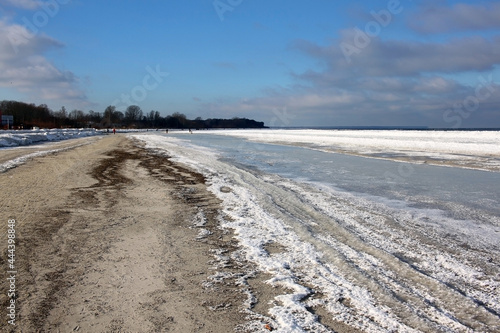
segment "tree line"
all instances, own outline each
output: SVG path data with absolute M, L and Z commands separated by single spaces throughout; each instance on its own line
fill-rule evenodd
M 184 114 L 177 112 L 163 118 L 159 112 L 153 110 L 148 113 L 144 113 L 139 106 L 135 105 L 128 106 L 124 112 L 117 110 L 115 106 L 109 106 L 102 112 L 98 112 L 91 110 L 86 113 L 80 110 L 73 110 L 68 112 L 64 106 L 59 111 L 54 111 L 44 104 L 37 105 L 16 101 L 10 101 L 4 100 L 0 102 L 0 113 L 4 115 L 12 115 L 14 118 L 13 128 L 24 128 L 28 129 L 33 127 L 48 128 L 153 128 L 197 129 L 218 128 L 265 128 L 264 123 L 249 119 L 244 118 L 220 119 L 203 119 L 199 117 L 193 120 L 188 119 Z

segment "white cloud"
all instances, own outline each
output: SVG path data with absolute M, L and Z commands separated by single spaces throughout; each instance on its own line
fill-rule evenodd
M 481 3 L 471 4 L 459 3 L 452 6 L 445 6 L 433 4 L 429 4 L 421 9 L 421 10 L 410 18 L 409 23 L 410 27 L 418 32 L 427 34 L 432 33 L 443 33 L 460 31 L 500 29 L 500 3 L 494 2 L 492 3 Z
M 322 45 L 304 40 L 295 42 L 292 47 L 317 61 L 319 69 L 309 69 L 300 73 L 291 73 L 298 84 L 285 88 L 267 90 L 260 96 L 242 101 L 203 105 L 214 111 L 218 110 L 227 114 L 237 112 L 244 116 L 255 116 L 268 123 L 273 119 L 273 110 L 286 108 L 294 117 L 294 125 L 326 124 L 331 125 L 403 125 L 448 127 L 457 124 L 456 119 L 466 112 L 460 109 L 445 113 L 456 105 L 475 97 L 481 84 L 480 76 L 494 72 L 500 62 L 500 35 L 489 39 L 478 36 L 452 40 L 439 43 L 393 40 L 385 41 L 379 38 L 372 38 L 369 44 L 352 57 L 352 62 L 348 64 L 339 46 L 342 41 L 349 41 L 350 33 L 343 33 L 342 38 L 327 45 Z M 500 88 L 490 81 L 489 88 L 480 88 L 480 96 L 489 95 L 480 100 L 480 106 L 467 118 L 461 118 L 461 126 L 492 126 L 491 120 L 481 123 L 482 116 L 500 115 L 496 102 L 500 97 Z M 464 73 L 477 73 L 478 79 L 467 86 L 449 78 Z
M 58 41 L 44 34 L 31 34 L 25 27 L 0 21 L 0 70 L 0 86 L 14 88 L 26 95 L 31 99 L 51 100 L 57 103 L 69 103 L 73 105 L 84 106 L 87 102 L 85 94 L 78 86 L 78 79 L 72 72 L 60 70 L 43 55 L 47 51 L 56 48 L 62 48 L 64 45 Z
M 460 88 L 457 82 L 450 80 L 445 79 L 441 77 L 430 77 L 428 78 L 422 78 L 416 83 L 414 87 L 415 91 L 420 92 L 431 94 L 435 94 L 450 93 L 458 91 Z
M 400 40 L 384 41 L 379 38 L 371 38 L 366 46 L 356 47 L 355 31 L 350 30 L 343 33 L 341 39 L 334 41 L 331 45 L 322 46 L 305 41 L 301 41 L 294 44 L 295 48 L 328 65 L 330 69 L 334 71 L 337 78 L 346 73 L 350 76 L 355 70 L 358 75 L 379 76 L 411 76 L 426 73 L 451 73 L 467 71 L 481 71 L 492 70 L 494 66 L 500 63 L 500 36 L 487 39 L 479 36 L 457 39 L 441 43 L 405 41 Z M 356 53 L 348 54 L 348 61 L 341 47 L 343 43 L 358 48 Z
M 0 3 L 6 5 L 19 8 L 31 10 L 37 9 L 41 4 L 42 2 L 38 0 L 0 0 Z

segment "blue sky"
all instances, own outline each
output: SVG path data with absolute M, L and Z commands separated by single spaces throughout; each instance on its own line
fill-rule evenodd
M 17 100 L 38 104 L 46 104 L 54 110 L 62 108 L 101 112 L 110 104 L 123 111 L 130 104 L 139 105 L 145 113 L 155 109 L 165 116 L 178 111 L 190 117 L 246 117 L 260 120 L 271 126 L 397 126 L 466 127 L 500 127 L 500 3 L 496 1 L 421 1 L 413 0 L 359 1 L 335 1 L 183 0 L 108 1 L 36 0 L 0 0 L 0 99 Z

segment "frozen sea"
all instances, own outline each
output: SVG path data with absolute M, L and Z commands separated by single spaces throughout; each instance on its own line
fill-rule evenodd
M 203 131 L 162 134 L 132 135 L 158 153 L 167 154 L 204 174 L 212 192 L 222 200 L 223 212 L 221 219 L 223 226 L 234 230 L 240 245 L 238 254 L 266 274 L 266 283 L 281 291 L 271 302 L 269 313 L 255 313 L 249 327 L 255 331 L 265 330 L 259 323 L 266 319 L 277 332 L 335 331 L 392 332 L 500 332 L 500 172 L 496 169 L 500 163 L 500 132 L 361 131 L 277 130 L 243 131 Z M 249 305 L 253 302 L 250 290 Z

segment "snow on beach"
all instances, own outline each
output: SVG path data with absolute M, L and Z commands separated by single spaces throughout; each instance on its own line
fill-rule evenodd
M 492 201 L 480 209 L 461 201 L 452 201 L 448 198 L 440 199 L 441 191 L 426 187 L 421 194 L 413 186 L 425 180 L 420 172 L 437 173 L 437 177 L 452 173 L 444 182 L 485 178 L 495 188 L 499 181 L 496 173 L 460 169 L 425 166 L 416 167 L 412 178 L 394 186 L 409 187 L 400 200 L 366 195 L 332 186 L 325 177 L 330 173 L 341 172 L 342 161 L 330 153 L 318 152 L 312 155 L 302 148 L 292 147 L 281 154 L 278 148 L 254 145 L 238 139 L 220 142 L 214 134 L 292 145 L 307 143 L 308 148 L 340 146 L 337 134 L 348 137 L 363 136 L 366 142 L 352 149 L 369 149 L 390 153 L 404 148 L 406 152 L 421 152 L 425 147 L 425 133 L 379 133 L 304 131 L 215 131 L 197 135 L 133 135 L 146 142 L 146 146 L 194 168 L 206 176 L 210 190 L 222 200 L 223 214 L 220 221 L 224 227 L 233 229 L 241 247 L 238 256 L 256 265 L 259 270 L 246 275 L 258 277 L 265 273 L 265 280 L 277 295 L 271 300 L 266 313 L 252 313 L 253 295 L 250 289 L 249 309 L 256 321 L 247 324 L 254 332 L 265 331 L 259 324 L 263 317 L 278 332 L 322 332 L 354 329 L 372 332 L 479 332 L 500 330 L 500 247 L 500 219 L 495 209 L 498 205 L 496 193 L 489 198 L 486 188 L 483 201 Z M 432 141 L 434 154 L 496 155 L 495 141 L 498 133 L 471 135 L 462 131 L 462 138 L 457 134 L 438 133 L 441 139 Z M 387 168 L 396 162 L 371 163 L 367 158 L 352 157 L 347 167 L 358 168 L 355 164 Z M 272 171 L 293 164 L 298 164 L 281 174 L 271 173 L 249 165 L 254 161 L 265 161 L 257 166 L 274 165 Z M 301 180 L 298 172 L 321 172 L 328 164 L 330 169 L 319 176 L 320 181 Z M 383 186 L 385 179 L 372 179 L 376 186 Z M 370 187 L 361 174 L 359 183 Z M 379 187 L 374 192 L 386 193 Z M 388 147 L 392 139 L 395 148 Z M 457 212 L 446 212 L 447 207 Z M 216 274 L 214 279 L 225 278 Z M 243 287 L 248 283 L 241 281 Z
M 58 142 L 72 139 L 85 138 L 92 138 L 100 135 L 104 132 L 93 129 L 52 129 L 48 130 L 0 131 L 0 149 L 13 150 L 19 151 L 10 159 L 3 161 L 0 165 L 0 173 L 16 167 L 25 163 L 32 158 L 43 156 L 77 147 L 87 143 L 79 143 L 64 145 L 66 147 L 56 147 Z
M 39 130 L 19 130 L 13 131 L 9 130 L 5 131 L 0 131 L 0 148 L 9 147 L 25 146 L 47 142 L 58 141 L 77 138 L 99 135 L 103 133 L 95 129 L 41 129 Z

